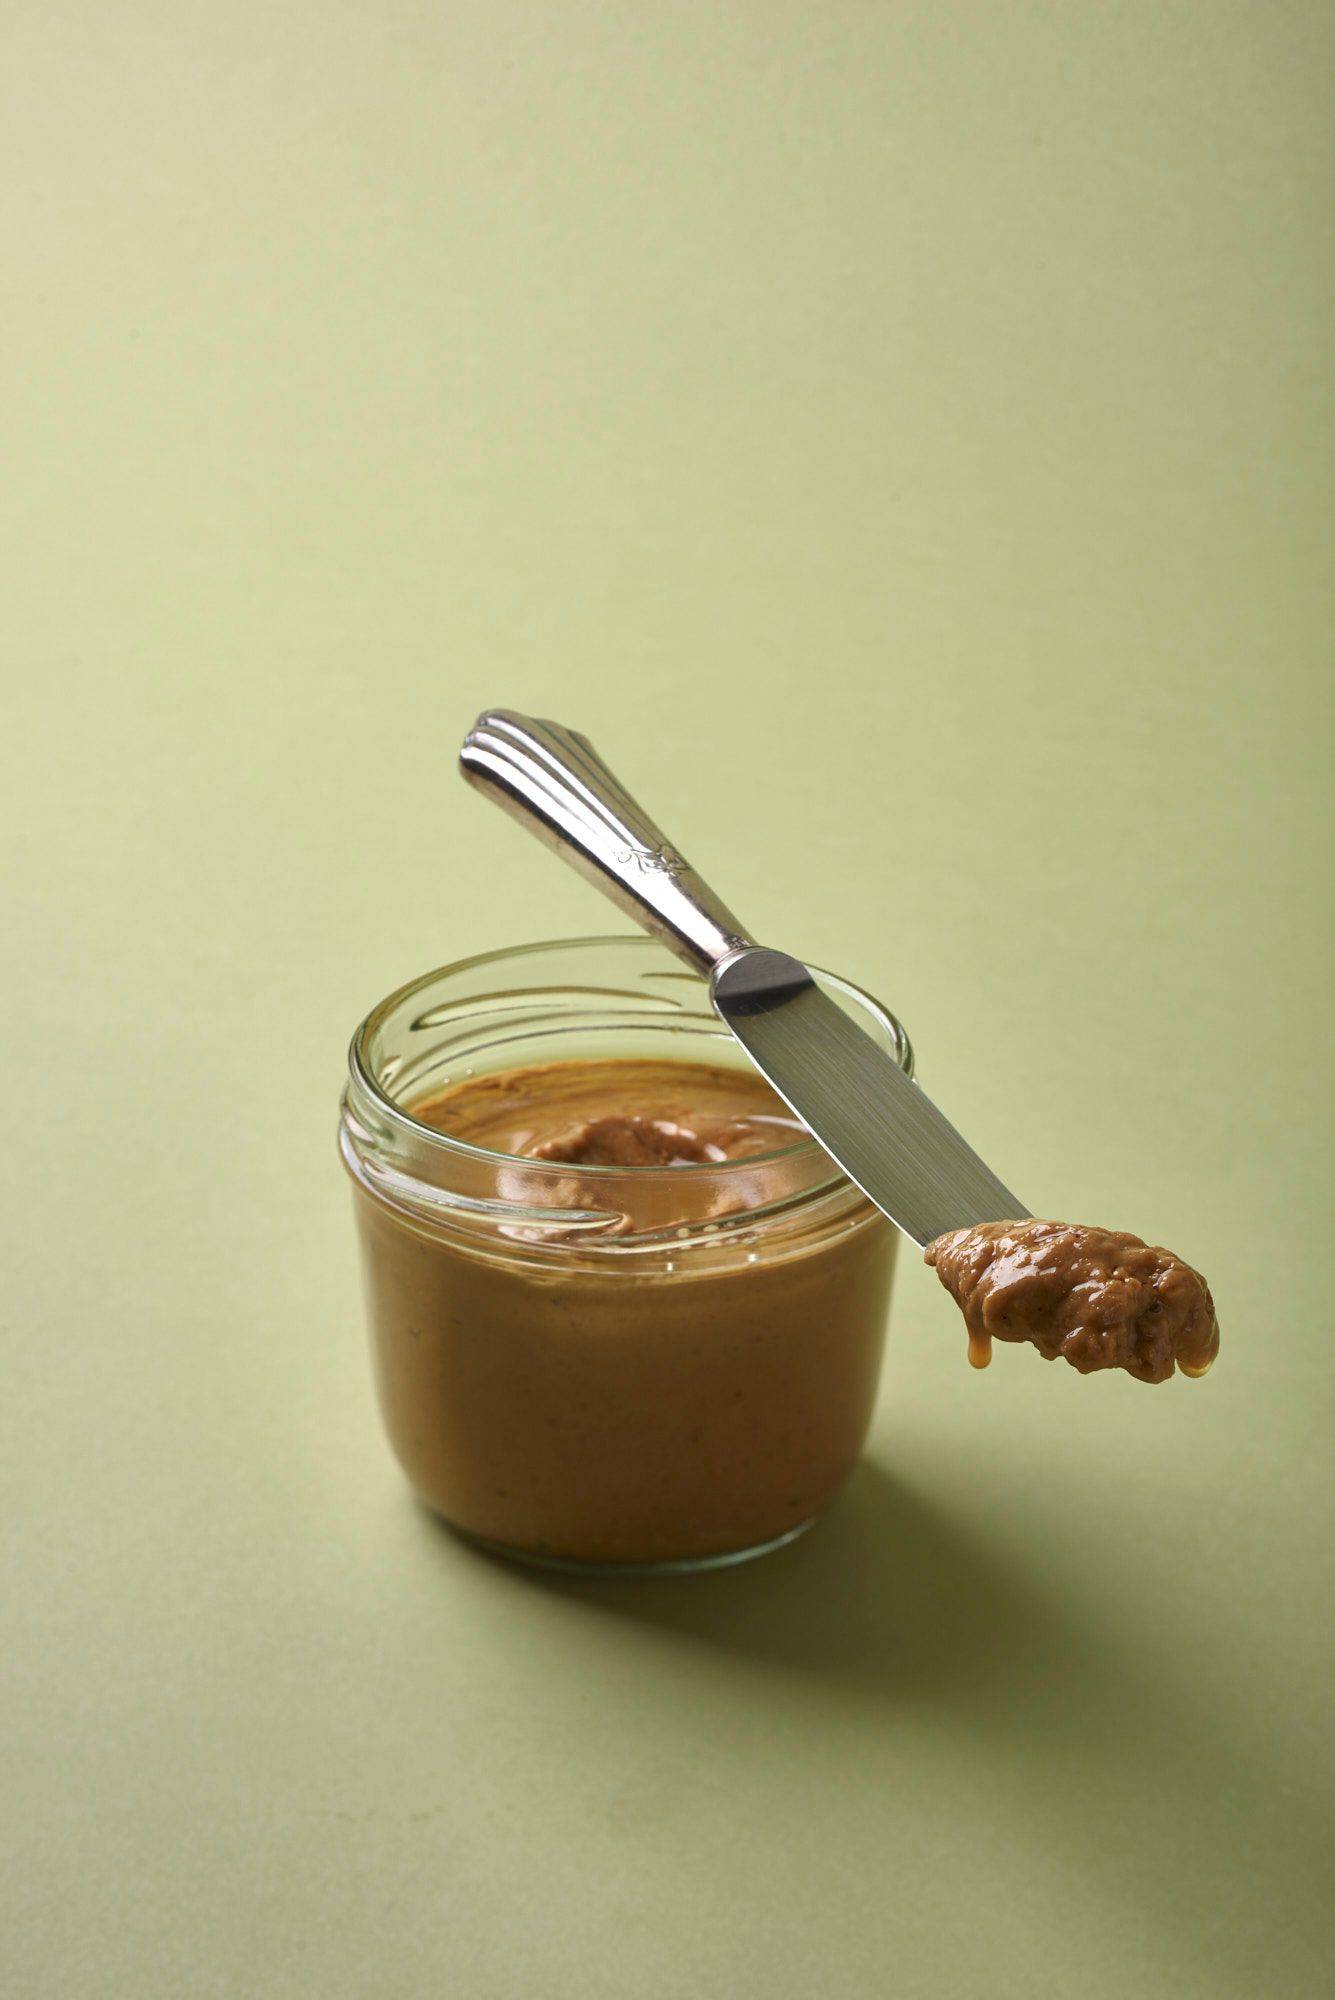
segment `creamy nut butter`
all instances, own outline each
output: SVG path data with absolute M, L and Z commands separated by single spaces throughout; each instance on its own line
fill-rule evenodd
M 497 993 L 476 995 L 487 1020 L 486 1062 L 446 1007 L 421 1009 L 429 1031 L 447 1030 L 441 1057 L 415 1064 L 402 996 L 384 1004 L 404 1017 L 377 1038 L 375 1014 L 359 1036 L 344 1121 L 343 1156 L 353 1176 L 379 1396 L 388 1436 L 416 1493 L 455 1528 L 496 1548 L 542 1561 L 597 1565 L 693 1565 L 751 1554 L 785 1540 L 819 1513 L 853 1468 L 865 1440 L 876 1392 L 898 1232 L 844 1178 L 710 1021 L 700 983 L 664 969 L 661 948 L 635 940 L 625 955 L 674 985 L 671 1006 L 628 1021 L 623 1040 L 608 1031 L 609 1003 L 580 1003 L 572 985 L 558 1024 L 598 1016 L 588 1032 L 551 1032 L 552 992 L 501 1009 Z M 532 1060 L 573 1041 L 581 1052 Z

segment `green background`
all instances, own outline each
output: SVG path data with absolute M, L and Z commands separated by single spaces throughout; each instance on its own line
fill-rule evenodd
M 1332 12 L 1316 4 L 746 4 L 10 0 L 4 54 L 6 962 L 5 1196 L 3 1984 L 26 1996 L 645 1996 L 1303 1996 L 1324 1990 L 1332 1817 L 1329 1658 L 1330 707 Z M 654 1586 L 546 1583 L 470 1555 L 414 1508 L 377 1431 L 333 1124 L 346 1036 L 382 992 L 453 955 L 621 921 L 457 781 L 453 751 L 478 708 L 499 701 L 581 725 L 757 932 L 867 984 L 909 1024 L 925 1084 L 1033 1207 L 1167 1240 L 1212 1277 L 1226 1345 L 1205 1383 L 1087 1380 L 1009 1348 L 979 1377 L 932 1274 L 906 1259 L 869 1463 L 817 1532 L 750 1571 Z

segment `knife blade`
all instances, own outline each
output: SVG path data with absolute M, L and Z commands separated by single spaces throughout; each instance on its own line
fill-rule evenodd
M 804 964 L 784 953 L 756 946 L 738 951 L 715 968 L 710 985 L 715 1010 L 763 1074 L 852 1181 L 911 1238 L 923 1247 L 945 1232 L 982 1222 L 1025 1218 L 1028 1213 L 905 1071 L 821 989 Z

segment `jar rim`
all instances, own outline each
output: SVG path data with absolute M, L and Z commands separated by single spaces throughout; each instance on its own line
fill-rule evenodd
M 370 1040 L 393 1011 L 442 978 L 530 954 L 609 946 L 641 946 L 653 940 L 635 932 L 544 939 L 502 947 L 449 962 L 407 981 L 377 1003 L 358 1026 L 349 1045 L 348 1066 L 352 1082 L 369 1096 L 380 1114 L 415 1143 L 447 1156 L 493 1166 L 536 1165 L 531 1158 L 479 1146 L 415 1119 L 382 1085 L 369 1059 Z M 730 1172 L 754 1172 L 758 1165 L 793 1159 L 820 1149 L 817 1141 L 808 1134 L 789 1145 L 735 1160 L 688 1162 L 669 1167 L 581 1163 L 580 1176 L 592 1180 L 637 1178 L 658 1174 L 727 1177 Z M 840 976 L 813 965 L 809 969 L 820 980 L 856 1000 L 889 1035 L 895 1058 L 906 1075 L 913 1076 L 913 1048 L 902 1024 L 892 1012 L 862 988 Z

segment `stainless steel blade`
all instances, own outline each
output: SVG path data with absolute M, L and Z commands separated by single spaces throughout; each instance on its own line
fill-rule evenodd
M 734 953 L 715 970 L 710 986 L 715 1009 L 759 1069 L 848 1176 L 909 1236 L 923 1247 L 946 1231 L 989 1221 L 1020 1219 L 1029 1214 L 916 1084 L 815 982 L 805 966 L 781 952 L 754 947 Z

